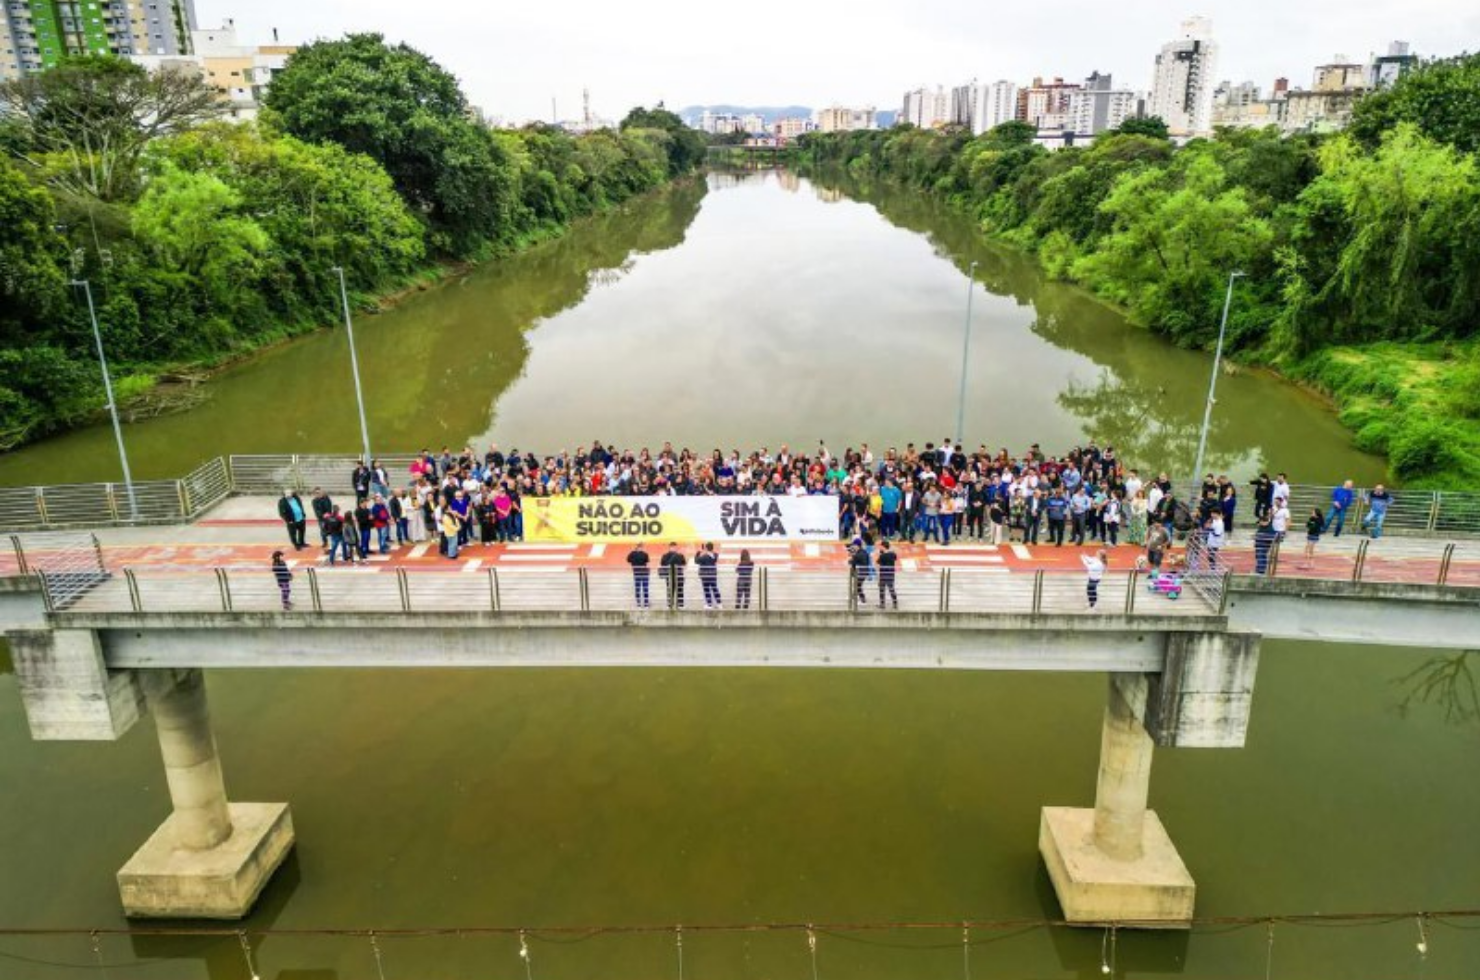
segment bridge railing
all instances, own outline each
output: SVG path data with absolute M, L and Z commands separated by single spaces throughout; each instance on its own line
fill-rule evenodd
M 630 571 L 611 569 L 478 569 L 473 572 L 296 568 L 290 585 L 291 615 L 354 613 L 575 613 L 705 611 L 708 598 L 718 615 L 743 616 L 767 612 L 851 612 L 863 615 L 926 613 L 1048 615 L 1205 616 L 1221 613 L 1195 591 L 1171 595 L 1152 589 L 1146 577 L 1134 571 L 1111 572 L 1098 584 L 1096 607 L 1089 606 L 1086 574 L 1073 572 L 1004 573 L 983 569 L 897 570 L 891 584 L 876 573 L 860 581 L 848 570 L 756 567 L 746 581 L 733 566 L 719 569 L 706 596 L 705 579 L 691 566 L 674 579 L 655 570 L 647 578 L 645 604 L 641 586 Z M 131 568 L 57 610 L 65 614 L 285 612 L 279 583 L 267 567 L 169 568 L 142 566 Z

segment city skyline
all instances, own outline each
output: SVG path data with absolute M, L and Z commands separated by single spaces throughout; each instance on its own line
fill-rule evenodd
M 971 5 L 955 0 L 924 0 L 906 22 L 879 0 L 807 6 L 756 0 L 741 19 L 706 25 L 670 2 L 612 5 L 573 0 L 553 19 L 542 8 L 459 6 L 455 16 L 435 16 L 386 0 L 328 0 L 308 5 L 278 0 L 196 0 L 199 23 L 210 28 L 232 18 L 244 43 L 269 43 L 274 27 L 286 44 L 373 30 L 422 50 L 460 78 L 472 103 L 509 123 L 552 117 L 580 118 L 582 90 L 589 88 L 595 114 L 618 120 L 632 105 L 664 103 L 671 108 L 710 103 L 896 106 L 901 91 L 964 79 L 1030 81 L 1034 76 L 1081 78 L 1096 70 L 1114 75 L 1119 87 L 1150 90 L 1156 54 L 1182 21 L 1195 15 L 1211 18 L 1219 49 L 1218 80 L 1252 81 L 1264 88 L 1281 75 L 1305 87 L 1314 68 L 1341 53 L 1360 61 L 1401 39 L 1426 57 L 1447 56 L 1480 47 L 1480 9 L 1460 0 L 1420 0 L 1403 8 L 1365 9 L 1325 0 L 1299 5 L 1183 1 L 1139 5 L 1132 11 L 1075 0 L 1043 9 L 1017 7 L 1010 18 L 979 18 Z

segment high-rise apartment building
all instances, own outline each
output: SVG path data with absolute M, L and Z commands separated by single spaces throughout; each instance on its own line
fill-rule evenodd
M 979 135 L 1016 118 L 1018 95 L 1018 87 L 1010 81 L 1001 80 L 980 87 L 971 126 L 974 135 Z
M 872 106 L 859 109 L 855 109 L 838 106 L 833 106 L 819 111 L 817 115 L 817 127 L 822 132 L 837 132 L 857 130 L 870 130 L 876 128 L 875 110 Z
M 937 86 L 934 91 L 924 87 L 905 93 L 903 104 L 897 123 L 913 125 L 920 128 L 936 128 L 949 122 L 949 98 L 943 86 Z
M 1096 72 L 1089 75 L 1082 88 L 1070 92 L 1066 124 L 1063 128 L 1077 135 L 1094 135 L 1118 128 L 1125 120 L 1134 116 L 1138 107 L 1137 93 L 1127 90 L 1116 90 L 1113 86 L 1112 75 Z
M 5 14 L 4 32 L 0 32 L 0 79 L 17 77 L 55 66 L 63 57 L 86 54 L 143 55 L 187 55 L 191 50 L 191 32 L 196 26 L 194 0 L 0 0 Z
M 951 92 L 948 123 L 955 126 L 970 127 L 975 116 L 980 95 L 980 88 L 975 79 L 968 83 L 954 87 Z
M 1148 112 L 1164 120 L 1171 135 L 1185 137 L 1210 134 L 1212 126 L 1213 97 L 1216 84 L 1217 47 L 1212 39 L 1211 20 L 1195 16 L 1183 22 L 1177 39 L 1165 44 L 1157 55 Z
M 1071 95 L 1082 87 L 1076 83 L 1065 83 L 1062 78 L 1055 78 L 1049 83 L 1039 77 L 1035 77 L 1031 85 L 1018 91 L 1016 118 L 1036 126 L 1040 130 L 1065 130 L 1069 119 Z
M 1389 87 L 1396 82 L 1400 76 L 1418 65 L 1418 57 L 1410 52 L 1410 45 L 1406 42 L 1396 41 L 1390 43 L 1387 54 L 1383 56 L 1373 56 L 1369 65 L 1368 87 L 1375 90 Z

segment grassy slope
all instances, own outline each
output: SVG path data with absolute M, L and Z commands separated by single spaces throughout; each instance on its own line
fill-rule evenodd
M 1461 344 L 1382 343 L 1351 347 L 1334 347 L 1321 351 L 1286 369 L 1286 373 L 1327 393 L 1336 401 L 1342 423 L 1355 431 L 1357 444 L 1363 449 L 1387 454 L 1391 473 L 1407 485 L 1454 490 L 1480 490 L 1480 341 Z

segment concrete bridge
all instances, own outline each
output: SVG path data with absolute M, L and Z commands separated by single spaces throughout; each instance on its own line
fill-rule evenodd
M 877 580 L 864 583 L 863 603 L 847 570 L 834 567 L 763 567 L 755 573 L 749 609 L 736 609 L 736 572 L 726 566 L 719 577 L 726 609 L 704 611 L 696 570 L 687 569 L 685 609 L 669 609 L 663 578 L 652 575 L 652 608 L 637 608 L 630 572 L 597 566 L 547 570 L 464 564 L 455 570 L 298 568 L 296 608 L 287 610 L 264 567 L 109 566 L 102 548 L 76 541 L 35 552 L 0 583 L 0 620 L 8 630 L 28 722 L 36 739 L 112 740 L 153 712 L 174 811 L 117 874 L 121 899 L 129 916 L 242 917 L 294 842 L 289 804 L 229 802 L 209 718 L 203 671 L 215 668 L 645 666 L 886 669 L 1091 671 L 1108 675 L 1094 806 L 1042 808 L 1038 846 L 1069 922 L 1165 928 L 1185 926 L 1194 912 L 1195 884 L 1165 828 L 1147 805 L 1154 748 L 1237 748 L 1246 740 L 1262 636 L 1446 648 L 1473 646 L 1480 633 L 1480 588 L 1463 584 L 1476 569 L 1446 550 L 1430 582 L 1363 580 L 1363 565 L 1345 578 L 1257 576 L 1210 570 L 1187 579 L 1182 599 L 1170 602 L 1130 572 L 1106 577 L 1097 609 L 1086 606 L 1083 574 L 1045 567 L 1000 573 L 982 568 L 924 567 L 898 573 L 899 610 L 876 608 Z

